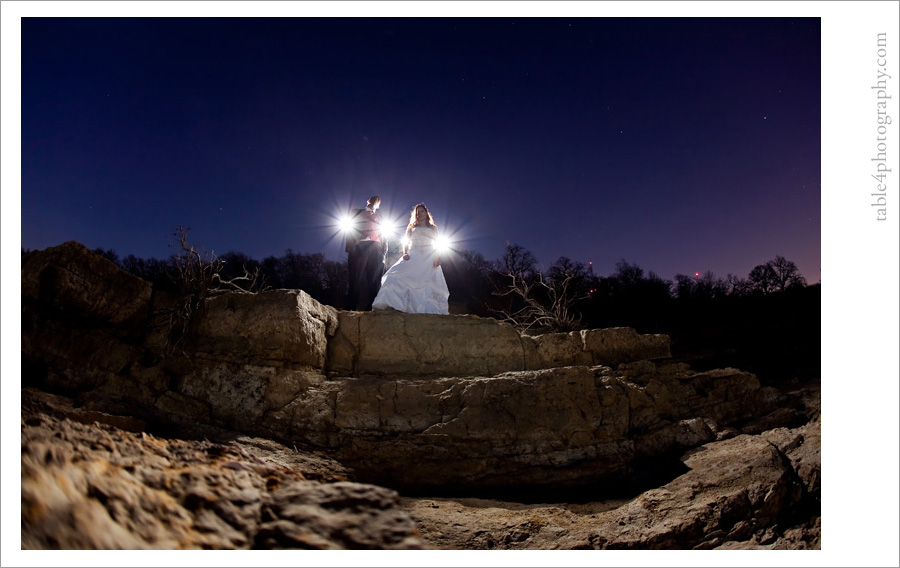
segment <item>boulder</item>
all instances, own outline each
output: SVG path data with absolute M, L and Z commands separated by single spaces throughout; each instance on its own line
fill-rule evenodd
M 670 357 L 670 341 L 666 335 L 640 335 L 630 328 L 616 328 L 565 333 L 552 333 L 534 336 L 520 334 L 513 326 L 496 320 L 467 315 L 406 314 L 391 310 L 368 312 L 339 312 L 337 332 L 330 340 L 326 371 L 332 375 L 345 376 L 491 376 L 512 371 L 536 370 L 569 366 L 609 365 Z
M 143 355 L 142 343 L 150 313 L 152 287 L 148 282 L 128 274 L 107 259 L 73 241 L 45 250 L 28 252 L 22 259 L 22 333 L 23 383 L 45 382 L 55 387 L 72 391 L 82 391 L 98 387 L 124 371 Z
M 290 405 L 294 441 L 326 447 L 368 481 L 414 491 L 441 488 L 492 488 L 518 486 L 553 488 L 622 482 L 640 460 L 666 456 L 716 440 L 716 430 L 776 409 L 778 399 L 769 388 L 761 387 L 753 375 L 732 370 L 725 373 L 694 373 L 679 365 L 660 365 L 644 387 L 628 379 L 623 368 L 577 366 L 505 373 L 489 377 L 455 377 L 410 379 L 378 377 L 334 379 L 312 385 Z
M 321 371 L 325 365 L 328 341 L 338 327 L 338 312 L 333 308 L 321 304 L 301 290 L 271 290 L 255 294 L 231 293 L 216 296 L 205 300 L 202 313 L 190 330 L 188 348 L 195 356 L 211 360 L 279 368 L 286 367 Z
M 615 328 L 584 330 L 580 331 L 580 336 L 584 351 L 591 353 L 593 365 L 614 365 L 622 363 L 660 359 L 665 359 L 671 357 L 670 340 L 667 335 L 657 334 L 638 334 L 633 328 Z
M 38 396 L 23 397 L 22 448 L 22 548 L 427 548 L 394 492 L 542 494 L 563 490 L 569 495 L 642 494 L 613 506 L 602 505 L 582 529 L 569 531 L 526 519 L 499 531 L 500 540 L 466 540 L 468 548 L 539 548 L 542 541 L 560 548 L 686 548 L 819 547 L 816 522 L 782 538 L 776 527 L 800 506 L 817 508 L 820 491 L 819 421 L 798 425 L 809 414 L 747 372 L 729 368 L 698 372 L 669 360 L 669 338 L 621 328 L 529 336 L 500 321 L 472 316 L 411 315 L 394 312 L 341 312 L 320 304 L 300 290 L 221 294 L 204 299 L 184 329 L 165 316 L 177 302 L 74 242 L 23 256 L 23 386 L 64 392 L 74 400 L 67 408 L 50 413 Z M 150 431 L 176 433 L 166 439 L 151 436 Z M 229 432 L 212 443 L 209 432 Z
M 553 503 L 542 501 L 526 505 L 489 499 L 447 497 L 403 498 L 402 505 L 409 510 L 420 529 L 423 540 L 434 546 L 449 549 L 546 550 L 580 550 L 603 549 L 650 550 L 820 548 L 821 529 L 817 515 L 790 528 L 784 524 L 787 519 L 785 512 L 794 510 L 804 497 L 804 491 L 790 462 L 776 446 L 759 436 L 742 435 L 724 441 L 707 443 L 681 457 L 685 470 L 674 479 L 631 498 L 600 500 L 585 491 L 577 502 Z M 814 448 L 817 441 L 811 439 L 809 445 Z
M 476 316 L 408 314 L 393 311 L 341 312 L 320 304 L 300 290 L 273 290 L 255 294 L 235 292 L 208 296 L 195 311 L 176 352 L 159 352 L 158 333 L 143 343 L 128 334 L 139 312 L 152 321 L 157 307 L 146 305 L 147 288 L 82 247 L 69 244 L 28 259 L 23 268 L 23 287 L 31 291 L 33 325 L 22 327 L 28 356 L 46 366 L 48 382 L 75 393 L 87 410 L 131 415 L 146 422 L 201 423 L 267 437 L 282 443 L 314 446 L 334 453 L 364 480 L 405 489 L 528 487 L 575 487 L 597 483 L 621 484 L 640 463 L 655 457 L 667 459 L 678 452 L 738 433 L 741 426 L 767 416 L 778 427 L 778 394 L 750 374 L 731 368 L 696 373 L 686 366 L 667 363 L 670 342 L 666 336 L 637 334 L 632 328 L 616 328 L 526 337 L 506 323 Z M 87 276 L 46 279 L 63 292 L 34 292 L 42 274 Z M 118 303 L 90 299 L 100 295 L 119 298 Z M 126 291 L 119 295 L 108 282 L 120 282 Z M 102 269 L 103 279 L 88 277 Z
M 23 256 L 21 273 L 23 310 L 39 310 L 43 316 L 63 320 L 75 326 L 105 328 L 118 334 L 139 334 L 148 317 L 152 287 L 148 282 L 125 272 L 109 260 L 91 251 L 80 243 L 69 241 L 58 246 L 39 251 L 32 251 Z
M 491 375 L 511 370 L 521 370 L 525 367 L 521 336 L 511 325 L 490 319 L 464 315 L 407 314 L 390 310 L 367 312 L 340 312 L 336 336 L 331 342 L 327 370 L 332 374 L 344 376 L 396 375 L 429 376 Z
M 296 452 L 269 442 L 246 439 L 221 443 L 159 438 L 145 433 L 135 434 L 98 423 L 84 424 L 39 413 L 30 415 L 22 425 L 22 549 L 167 549 L 171 550 L 250 549 L 426 549 L 409 514 L 399 507 L 399 494 L 386 488 L 339 480 L 333 472 L 323 481 L 307 479 L 304 472 L 319 476 L 309 463 L 294 458 L 290 467 L 277 464 L 281 456 L 289 457 Z M 332 471 L 343 470 L 336 463 Z

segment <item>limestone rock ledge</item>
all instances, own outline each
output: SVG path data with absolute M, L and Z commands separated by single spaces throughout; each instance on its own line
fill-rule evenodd
M 759 436 L 743 435 L 702 445 L 681 457 L 686 471 L 671 481 L 634 497 L 566 502 L 527 504 L 475 497 L 401 497 L 391 489 L 349 481 L 350 470 L 324 454 L 299 451 L 265 439 L 197 425 L 184 429 L 178 438 L 147 434 L 136 420 L 85 409 L 65 398 L 28 388 L 22 390 L 22 549 L 34 549 L 545 549 L 727 549 L 820 548 L 820 522 L 814 507 L 802 506 L 814 498 L 819 474 L 819 420 L 795 429 L 778 428 Z
M 326 370 L 330 375 L 351 376 L 374 376 L 397 375 L 422 377 L 461 376 L 491 376 L 506 372 L 544 369 L 568 366 L 615 365 L 627 362 L 668 358 L 671 354 L 668 337 L 661 335 L 640 335 L 630 328 L 617 328 L 532 336 L 520 334 L 513 326 L 492 319 L 466 315 L 405 314 L 389 310 L 369 312 L 339 312 L 336 334 L 328 339 L 328 357 Z
M 170 439 L 128 431 L 108 424 L 110 417 L 65 406 L 65 399 L 26 389 L 23 393 L 22 451 L 22 549 L 152 549 L 163 550 L 220 549 L 427 549 L 410 515 L 399 507 L 399 495 L 391 489 L 347 481 L 344 468 L 330 459 L 295 452 L 271 441 L 244 436 L 222 441 Z
M 177 353 L 165 352 L 166 327 L 160 326 L 159 305 L 166 300 L 76 242 L 23 257 L 23 384 L 57 389 L 77 398 L 84 409 L 130 416 L 150 422 L 211 424 L 282 442 L 327 450 L 357 473 L 358 479 L 403 488 L 454 487 L 463 489 L 520 486 L 558 487 L 620 482 L 632 475 L 642 459 L 664 457 L 735 435 L 769 417 L 769 427 L 788 426 L 803 416 L 784 405 L 776 390 L 762 387 L 753 375 L 733 369 L 697 373 L 684 366 L 669 364 L 669 338 L 622 328 L 530 337 L 499 321 L 471 316 L 410 315 L 393 312 L 340 312 L 318 303 L 301 290 L 275 290 L 257 294 L 229 294 L 208 299 L 197 313 Z
M 534 371 L 510 372 L 494 376 L 421 379 L 389 378 L 341 378 L 314 384 L 284 408 L 270 412 L 265 426 L 275 432 L 290 433 L 289 438 L 332 449 L 337 459 L 353 467 L 363 480 L 424 492 L 431 488 L 575 487 L 599 483 L 615 484 L 627 480 L 640 460 L 670 456 L 728 435 L 724 427 L 770 412 L 778 403 L 777 393 L 761 387 L 754 376 L 731 369 L 696 374 L 683 365 L 643 363 L 618 367 L 567 367 Z
M 797 477 L 797 471 L 818 472 L 819 428 L 818 421 L 793 429 L 780 429 L 774 437 L 791 441 L 787 446 L 770 441 L 766 436 L 743 435 L 691 449 L 682 459 L 687 471 L 675 479 L 632 498 L 556 503 L 542 501 L 532 504 L 505 503 L 494 499 L 462 497 L 401 498 L 401 504 L 410 511 L 426 544 L 445 549 L 571 550 L 612 549 L 658 549 L 681 550 L 704 549 L 821 549 L 821 526 L 811 494 L 804 491 L 804 481 Z M 783 514 L 791 510 L 797 511 L 792 519 Z

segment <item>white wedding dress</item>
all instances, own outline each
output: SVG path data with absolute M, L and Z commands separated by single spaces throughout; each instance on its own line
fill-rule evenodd
M 434 227 L 414 227 L 410 237 L 409 260 L 403 260 L 402 256 L 382 277 L 382 285 L 373 303 L 373 309 L 382 309 L 391 308 L 408 313 L 449 314 L 448 305 L 449 291 L 441 267 L 433 264 L 438 253 L 435 248 L 435 243 L 438 233 Z

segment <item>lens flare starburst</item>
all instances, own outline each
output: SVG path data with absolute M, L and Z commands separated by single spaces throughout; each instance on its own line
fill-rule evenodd
M 435 239 L 434 246 L 436 251 L 440 254 L 444 254 L 452 250 L 452 242 L 448 236 L 444 235 L 440 235 Z

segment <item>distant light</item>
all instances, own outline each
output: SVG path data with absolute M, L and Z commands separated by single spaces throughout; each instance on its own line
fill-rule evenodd
M 699 272 L 695 272 L 695 276 L 694 274 L 695 277 L 699 277 Z

